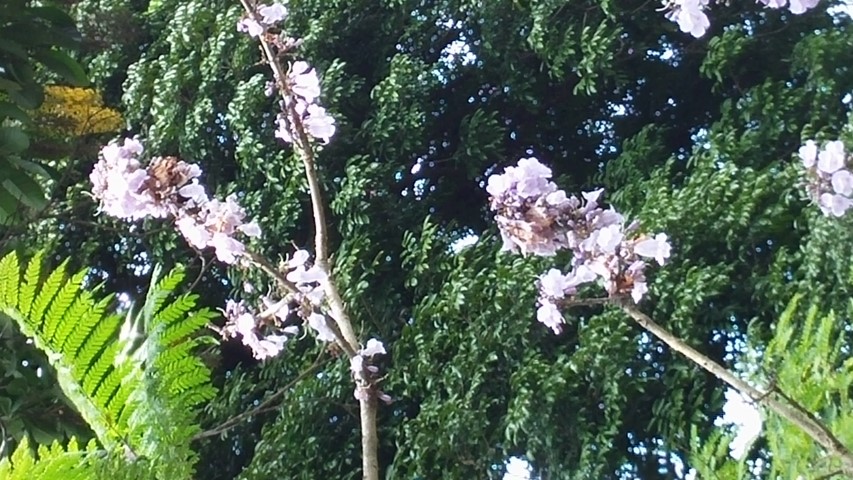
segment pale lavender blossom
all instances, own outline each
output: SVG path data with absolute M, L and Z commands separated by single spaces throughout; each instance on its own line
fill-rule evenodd
M 289 340 L 299 332 L 298 327 L 294 326 L 281 327 L 276 325 L 275 332 L 262 335 L 258 328 L 258 317 L 243 301 L 237 302 L 228 299 L 224 311 L 226 323 L 218 332 L 225 338 L 240 338 L 241 342 L 250 349 L 257 360 L 264 360 L 276 356 L 282 351 Z
M 631 292 L 631 296 L 635 303 L 639 303 L 643 297 L 648 291 L 647 283 L 643 281 L 638 281 L 634 283 Z
M 612 207 L 606 208 L 600 205 L 603 189 L 581 192 L 582 200 L 574 196 L 568 196 L 551 181 L 552 171 L 534 158 L 525 158 L 515 166 L 507 167 L 503 173 L 489 176 L 486 188 L 506 250 L 520 250 L 522 254 L 550 256 L 564 249 L 572 251 L 571 271 L 565 274 L 554 267 L 538 278 L 537 285 L 539 291 L 537 319 L 558 334 L 564 322 L 559 306 L 571 303 L 581 285 L 596 282 L 612 297 L 630 297 L 638 304 L 649 291 L 645 275 L 646 263 L 640 257 L 654 258 L 662 266 L 671 255 L 671 248 L 667 235 L 662 233 L 647 235 L 639 233 L 640 225 L 635 221 L 626 226 L 624 217 Z
M 327 275 L 318 265 L 307 266 L 310 255 L 307 251 L 299 249 L 295 252 L 293 256 L 286 264 L 291 271 L 286 274 L 286 280 L 293 282 L 304 298 L 308 300 L 311 304 L 317 306 L 321 305 L 325 295 L 324 288 L 324 284 L 327 279 Z
M 813 140 L 809 140 L 800 148 L 798 153 L 806 172 L 806 190 L 810 199 L 817 204 L 824 215 L 839 217 L 843 216 L 853 205 L 853 172 L 848 168 L 847 155 L 843 142 L 839 141 L 828 141 L 821 150 Z
M 261 6 L 258 11 L 262 18 L 262 22 L 267 25 L 273 25 L 285 19 L 287 14 L 287 10 L 285 6 L 276 2 L 275 4 Z
M 212 239 L 211 233 L 205 228 L 203 224 L 199 224 L 195 218 L 190 216 L 183 216 L 176 221 L 176 225 L 179 231 L 188 243 L 199 250 L 206 248 Z
M 257 9 L 258 16 L 258 20 L 249 16 L 245 16 L 237 22 L 237 32 L 246 33 L 253 38 L 261 36 L 268 28 L 285 19 L 287 12 L 286 7 L 278 3 L 270 5 L 262 5 Z
M 288 260 L 287 264 L 288 268 L 294 269 L 298 267 L 302 267 L 308 262 L 310 258 L 310 253 L 306 250 L 300 249 L 295 251 L 292 257 Z
M 783 8 L 787 5 L 789 10 L 792 13 L 797 14 L 801 14 L 814 7 L 819 3 L 819 0 L 790 0 L 790 2 L 787 0 L 758 0 L 758 2 L 770 8 L 777 9 Z
M 292 92 L 302 98 L 306 104 L 311 104 L 319 97 L 321 92 L 319 79 L 315 70 L 306 61 L 297 61 L 292 64 L 287 76 L 289 85 Z
M 356 376 L 363 376 L 365 358 L 361 355 L 357 354 L 350 359 L 350 369 L 352 374 Z
M 267 296 L 262 296 L 261 300 L 265 307 L 265 313 L 274 315 L 278 320 L 283 322 L 287 320 L 291 312 L 289 307 L 290 299 L 286 298 L 275 301 L 271 298 Z
M 224 202 L 216 199 L 210 199 L 199 181 L 202 171 L 198 165 L 185 162 L 174 157 L 155 157 L 146 169 L 142 167 L 139 157 L 145 149 L 137 139 L 125 139 L 123 144 L 114 141 L 101 149 L 100 158 L 90 175 L 93 196 L 100 202 L 100 211 L 119 218 L 133 220 L 151 217 L 159 218 L 174 217 L 178 230 L 192 246 L 200 250 L 210 247 L 214 249 L 218 259 L 226 263 L 233 264 L 245 253 L 245 245 L 234 237 L 239 233 L 251 237 L 258 237 L 262 233 L 256 222 L 245 222 L 246 212 L 238 203 L 235 195 L 229 195 Z
M 380 341 L 374 338 L 370 338 L 364 348 L 360 350 L 359 355 L 366 357 L 371 357 L 375 355 L 386 355 L 386 350 L 384 344 Z
M 237 229 L 246 235 L 253 238 L 258 238 L 261 236 L 262 232 L 258 223 L 252 220 L 251 222 L 240 225 Z
M 185 185 L 178 190 L 178 194 L 183 197 L 193 201 L 198 205 L 201 205 L 205 203 L 209 200 L 204 188 L 199 182 L 197 178 L 194 178 L 191 183 Z
M 836 217 L 840 217 L 844 215 L 848 209 L 850 209 L 853 203 L 850 198 L 839 194 L 823 193 L 820 198 L 819 206 L 825 215 L 832 215 Z
M 559 334 L 562 330 L 562 326 L 565 322 L 564 318 L 555 304 L 549 302 L 541 304 L 537 311 L 537 320 L 552 330 L 555 334 Z
M 849 197 L 853 191 L 853 173 L 845 169 L 840 169 L 833 173 L 831 179 L 831 183 L 834 191 L 838 194 Z
M 237 22 L 237 31 L 242 33 L 246 33 L 252 37 L 252 38 L 256 38 L 263 34 L 265 29 L 260 23 L 255 20 L 251 18 L 243 18 Z
M 326 342 L 334 342 L 337 338 L 333 330 L 329 326 L 324 315 L 317 313 L 311 313 L 307 319 L 309 327 L 311 327 L 317 334 L 317 339 Z
M 839 141 L 833 141 L 827 143 L 822 151 L 818 155 L 817 167 L 819 171 L 828 174 L 834 173 L 845 166 L 846 156 L 843 143 Z
M 156 199 L 144 187 L 149 179 L 148 172 L 141 167 L 138 157 L 143 151 L 142 145 L 135 139 L 125 139 L 124 144 L 120 145 L 114 141 L 102 148 L 100 154 L 100 159 L 95 165 L 89 177 L 92 184 L 92 194 L 99 202 L 99 210 L 108 215 L 123 219 L 135 220 L 147 217 L 155 213 L 159 215 L 160 211 L 156 204 Z
M 551 176 L 551 170 L 542 164 L 535 158 L 523 158 L 514 166 L 507 167 L 502 174 L 491 175 L 487 181 L 486 191 L 491 195 L 491 209 L 496 211 L 495 219 L 499 226 L 503 241 L 503 250 L 518 251 L 525 255 L 531 254 L 545 256 L 555 255 L 559 249 L 567 248 L 566 225 L 558 223 L 557 219 L 565 216 L 571 211 L 575 210 L 579 202 L 575 197 L 569 198 L 548 180 Z
M 794 14 L 801 14 L 817 6 L 820 0 L 790 0 L 789 10 Z
M 812 140 L 808 140 L 804 145 L 800 147 L 799 151 L 799 155 L 805 168 L 810 169 L 816 164 L 818 152 L 817 144 Z
M 318 283 L 326 280 L 326 275 L 317 265 L 307 268 L 302 264 L 287 274 L 286 278 L 290 281 L 296 284 L 305 284 L 317 282 Z
M 569 278 L 557 269 L 552 268 L 545 274 L 540 277 L 539 281 L 541 294 L 549 298 L 560 299 L 565 296 L 565 292 L 570 286 Z
M 709 2 L 708 0 L 675 0 L 670 2 L 671 9 L 666 15 L 669 19 L 678 23 L 679 27 L 682 32 L 688 33 L 697 38 L 702 37 L 710 26 L 710 22 L 705 12 Z
M 322 107 L 315 104 L 310 104 L 306 110 L 306 115 L 303 121 L 306 133 L 311 136 L 328 144 L 336 129 L 334 118 L 327 114 L 326 110 Z
M 634 252 L 639 255 L 645 257 L 655 258 L 659 265 L 664 265 L 666 259 L 670 257 L 671 251 L 671 247 L 668 241 L 667 235 L 663 233 L 659 233 L 653 238 L 645 238 L 637 242 L 634 246 Z
M 245 245 L 241 242 L 224 233 L 218 232 L 213 234 L 208 246 L 213 247 L 218 260 L 228 264 L 235 264 L 238 258 L 245 253 Z
M 274 133 L 275 137 L 280 139 L 287 143 L 292 143 L 293 137 L 291 133 L 291 129 L 289 121 L 285 113 L 279 113 L 276 118 L 276 129 Z

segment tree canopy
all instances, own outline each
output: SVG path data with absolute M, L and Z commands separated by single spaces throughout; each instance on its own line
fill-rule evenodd
M 648 229 L 666 232 L 674 245 L 671 263 L 652 272 L 643 311 L 704 354 L 737 371 L 751 352 L 779 352 L 778 325 L 814 326 L 833 311 L 831 365 L 849 364 L 851 278 L 850 219 L 826 219 L 806 199 L 797 151 L 806 139 L 852 141 L 849 117 L 853 92 L 853 26 L 842 2 L 825 1 L 801 16 L 749 2 L 713 5 L 710 30 L 699 39 L 680 31 L 653 3 L 637 1 L 493 0 L 291 0 L 282 30 L 302 40 L 297 52 L 321 73 L 324 105 L 337 121 L 337 134 L 317 151 L 317 168 L 330 205 L 332 268 L 359 335 L 385 342 L 382 388 L 394 401 L 379 407 L 380 466 L 386 478 L 503 478 L 507 457 L 522 456 L 540 478 L 678 478 L 675 465 L 694 466 L 697 447 L 720 439 L 714 420 L 722 411 L 725 386 L 627 320 L 616 307 L 589 306 L 570 309 L 563 333 L 556 336 L 536 321 L 536 276 L 570 258 L 528 258 L 503 253 L 484 189 L 487 177 L 523 157 L 534 156 L 554 169 L 556 183 L 569 192 L 605 187 L 605 199 Z M 30 136 L 52 140 L 32 147 L 31 158 L 48 158 L 47 203 L 33 202 L 31 219 L 3 227 L 2 251 L 49 248 L 53 259 L 69 258 L 73 270 L 89 266 L 91 281 L 140 303 L 154 265 L 184 266 L 202 307 L 224 308 L 224 298 L 257 299 L 269 286 L 257 271 L 223 265 L 187 244 L 170 224 L 151 220 L 133 224 L 98 214 L 88 181 L 99 147 L 118 133 L 143 137 L 148 150 L 200 164 L 204 183 L 222 198 L 232 193 L 264 229 L 255 249 L 274 262 L 311 242 L 314 234 L 307 183 L 295 150 L 274 137 L 277 102 L 263 93 L 271 75 L 256 44 L 234 27 L 244 8 L 235 0 L 82 0 L 69 3 L 81 36 L 74 53 L 93 86 L 73 89 L 45 69 L 48 99 L 34 114 L 70 120 L 62 129 L 27 124 Z M 201 414 L 202 429 L 231 428 L 195 439 L 199 479 L 359 478 L 359 418 L 348 367 L 322 345 L 295 341 L 277 358 L 258 363 L 236 340 L 201 350 L 219 390 Z M 3 406 L 28 394 L 0 378 L 0 420 L 13 411 Z M 781 437 L 768 436 L 749 452 L 749 460 L 774 464 L 768 449 Z M 37 354 L 18 336 L 7 369 Z M 62 420 L 49 437 L 62 439 L 80 420 Z M 79 126 L 89 109 L 103 112 L 92 129 Z M 761 378 L 775 379 L 779 359 L 758 368 Z M 785 310 L 798 292 L 813 310 Z M 228 419 L 264 406 L 234 425 Z M 58 391 L 48 401 L 66 405 Z

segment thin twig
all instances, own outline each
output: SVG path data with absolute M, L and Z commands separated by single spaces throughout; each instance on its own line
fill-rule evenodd
M 321 361 L 324 352 L 323 349 L 310 366 L 289 382 L 275 393 L 262 402 L 256 407 L 250 410 L 237 415 L 230 418 L 215 428 L 201 432 L 193 436 L 192 441 L 195 441 L 218 435 L 237 426 L 244 420 L 248 418 L 262 413 L 271 409 L 273 403 L 281 397 L 297 384 L 329 362 L 335 357 L 328 357 Z
M 574 299 L 566 301 L 561 305 L 565 307 L 588 306 L 594 306 L 614 304 L 614 299 L 605 297 L 603 298 Z
M 613 301 L 626 313 L 641 326 L 666 344 L 673 350 L 679 352 L 690 360 L 730 386 L 789 421 L 809 436 L 830 453 L 838 457 L 846 474 L 853 475 L 853 454 L 822 422 L 791 399 L 777 391 L 763 392 L 745 382 L 711 359 L 691 347 L 659 325 L 628 301 Z

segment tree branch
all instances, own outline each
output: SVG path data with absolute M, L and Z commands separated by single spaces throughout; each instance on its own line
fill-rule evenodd
M 286 113 L 295 132 L 294 146 L 303 164 L 310 191 L 315 229 L 315 264 L 326 273 L 327 279 L 323 284 L 331 314 L 337 327 L 335 333 L 341 346 L 351 358 L 361 348 L 330 269 L 328 250 L 328 225 L 325 212 L 322 187 L 318 177 L 313 149 L 303 126 L 301 117 L 295 109 L 295 101 L 286 102 Z M 378 480 L 379 474 L 377 446 L 378 442 L 376 422 L 376 393 L 371 389 L 367 389 L 367 394 L 359 398 L 361 419 L 363 474 L 364 480 Z M 284 71 L 265 34 L 259 37 L 262 51 L 272 70 L 277 88 L 285 99 L 290 94 Z M 247 13 L 255 21 L 259 20 L 254 7 L 249 0 L 239 0 Z
M 193 436 L 191 440 L 195 441 L 218 435 L 240 424 L 243 420 L 271 409 L 272 404 L 298 383 L 316 371 L 330 361 L 334 357 L 329 357 L 321 361 L 324 351 L 321 351 L 313 363 L 295 378 L 264 401 L 254 408 L 230 418 L 215 428 L 201 432 Z
M 691 347 L 659 325 L 626 300 L 614 301 L 626 313 L 641 326 L 666 344 L 673 350 L 682 354 L 690 360 L 733 388 L 792 423 L 825 449 L 839 459 L 846 474 L 853 475 L 853 453 L 819 420 L 790 398 L 774 390 L 763 392 L 753 387 L 730 372 L 725 368 Z

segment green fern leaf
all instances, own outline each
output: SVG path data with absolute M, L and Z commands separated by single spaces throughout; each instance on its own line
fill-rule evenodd
M 123 379 L 118 389 L 112 397 L 107 401 L 106 406 L 107 410 L 111 412 L 119 425 L 128 425 L 128 417 L 132 414 L 138 403 L 129 400 L 141 383 L 141 372 L 135 363 Z
M 81 348 L 93 329 L 92 325 L 98 325 L 103 316 L 110 299 L 106 298 L 95 304 L 91 303 L 91 296 L 87 292 L 80 296 L 66 315 L 67 322 L 63 323 L 54 338 L 57 344 L 62 343 L 60 350 L 76 359 L 79 355 Z
M 198 296 L 194 294 L 186 294 L 178 297 L 168 305 L 156 313 L 154 320 L 155 324 L 168 326 L 183 319 L 187 312 L 191 311 L 195 306 Z
M 78 298 L 81 297 L 80 292 L 81 285 L 86 273 L 84 271 L 75 275 L 60 288 L 53 300 L 45 316 L 46 322 L 43 328 L 45 339 L 56 349 L 61 346 L 55 344 L 55 336 L 60 327 L 67 325 L 73 325 L 80 314 L 69 310 Z M 89 296 L 84 301 L 91 301 Z M 70 313 L 69 318 L 66 318 L 66 313 Z
M 184 271 L 182 267 L 178 267 L 174 269 L 161 279 L 158 280 L 160 271 L 159 265 L 153 269 L 152 278 L 153 287 L 148 292 L 142 311 L 143 318 L 147 321 L 145 325 L 146 330 L 152 330 L 151 322 L 154 321 L 156 313 L 159 312 L 166 299 L 172 294 L 184 277 Z
M 0 262 L 0 303 L 7 306 L 12 307 L 17 306 L 18 290 L 20 282 L 20 267 L 17 255 L 13 252 L 4 257 Z
M 207 325 L 218 316 L 216 312 L 208 309 L 201 309 L 194 312 L 180 322 L 171 322 L 169 326 L 165 329 L 160 340 L 165 345 L 171 345 L 179 340 L 187 338 L 201 328 Z
M 56 294 L 65 283 L 67 260 L 65 261 L 51 273 L 45 281 L 40 284 L 37 296 L 29 313 L 30 320 L 33 324 L 40 325 L 42 330 L 48 328 L 48 325 L 41 325 L 44 317 L 45 311 L 51 303 Z M 61 318 L 54 317 L 45 319 L 54 324 L 59 322 Z M 56 328 L 52 324 L 51 327 Z
M 120 365 L 112 369 L 101 382 L 93 394 L 98 404 L 104 406 L 110 417 L 118 422 L 121 408 L 116 408 L 112 400 L 123 382 L 127 382 L 131 378 L 133 367 L 130 362 L 125 362 Z
M 55 441 L 49 446 L 45 445 L 40 445 L 37 450 L 38 462 L 32 451 L 28 438 L 24 437 L 11 457 L 0 460 L 0 478 L 7 480 L 90 480 L 103 477 L 97 474 L 98 468 L 105 458 L 104 452 L 98 450 L 95 442 L 90 442 L 84 450 L 79 449 L 76 438 L 72 437 L 69 441 L 67 447 L 63 447 L 59 442 Z
M 158 280 L 157 268 L 139 319 L 147 338 L 136 353 L 125 352 L 119 335 L 122 319 L 116 314 L 104 314 L 113 301 L 111 296 L 97 301 L 91 291 L 83 288 L 85 272 L 66 278 L 66 262 L 52 272 L 43 272 L 41 266 L 43 254 L 35 255 L 22 275 L 17 257 L 13 254 L 0 260 L 0 309 L 15 321 L 24 334 L 32 338 L 36 346 L 44 351 L 55 369 L 57 379 L 65 394 L 90 426 L 112 462 L 126 463 L 122 453 L 119 457 L 111 456 L 127 447 L 143 458 L 157 458 L 158 462 L 129 464 L 124 478 L 148 478 L 168 471 L 168 478 L 191 478 L 192 465 L 198 456 L 189 447 L 190 438 L 199 428 L 194 418 L 198 404 L 213 397 L 216 391 L 210 382 L 210 371 L 193 353 L 200 342 L 192 337 L 216 315 L 209 309 L 195 310 L 197 295 L 182 295 L 166 303 L 185 274 L 179 267 Z M 93 478 L 91 469 L 74 467 L 87 463 L 61 456 L 67 453 L 58 446 L 40 448 L 39 456 L 54 460 L 34 462 L 28 451 L 0 465 L 0 472 L 12 472 L 20 478 Z
M 115 337 L 119 329 L 120 323 L 119 317 L 115 315 L 110 315 L 96 324 L 87 338 L 79 350 L 73 362 L 77 365 L 91 365 L 93 361 L 99 354 L 106 343 Z M 84 328 L 88 327 L 89 325 L 84 326 Z
M 105 348 L 105 350 L 97 356 L 95 362 L 90 364 L 90 368 L 86 371 L 83 377 L 83 387 L 86 394 L 90 397 L 96 399 L 96 391 L 106 377 L 108 373 L 113 367 L 114 362 L 119 350 L 118 343 L 113 343 Z
M 17 305 L 27 321 L 34 326 L 34 322 L 29 318 L 29 314 L 32 308 L 36 292 L 39 286 L 39 282 L 41 274 L 41 269 L 43 256 L 43 252 L 39 251 L 29 262 L 24 275 L 24 282 L 20 289 L 20 294 Z

